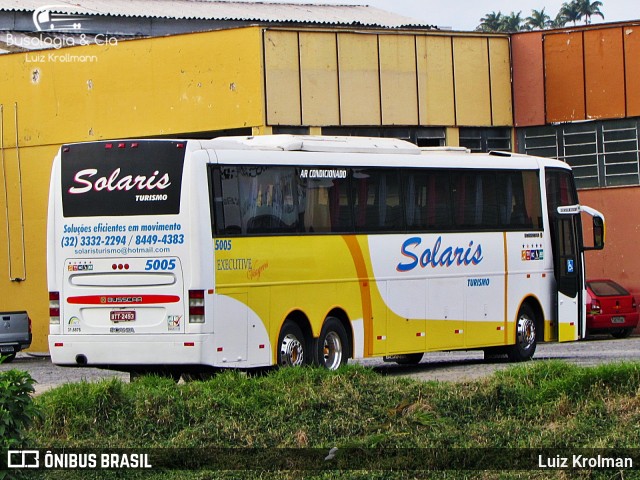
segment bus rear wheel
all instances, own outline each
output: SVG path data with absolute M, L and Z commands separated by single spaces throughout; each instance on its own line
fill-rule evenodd
M 518 362 L 530 360 L 535 352 L 537 343 L 536 320 L 535 314 L 529 305 L 523 304 L 519 311 L 516 326 L 516 334 L 515 345 L 508 347 L 507 354 L 510 361 L 514 362 Z
M 283 325 L 279 336 L 278 345 L 278 356 L 277 358 L 279 366 L 301 366 L 309 363 L 305 337 L 299 326 L 291 320 L 286 320 Z
M 320 335 L 315 343 L 314 354 L 315 354 L 314 363 L 330 370 L 335 370 L 347 363 L 349 354 L 349 345 L 346 332 L 340 321 L 334 317 L 328 317 L 324 323 Z

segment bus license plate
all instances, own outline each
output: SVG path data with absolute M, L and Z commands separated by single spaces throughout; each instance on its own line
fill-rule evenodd
M 136 311 L 110 311 L 110 320 L 115 323 L 124 322 L 130 322 L 136 320 Z
M 611 322 L 615 324 L 618 324 L 625 323 L 625 317 L 621 316 L 614 316 L 616 317 L 612 317 Z

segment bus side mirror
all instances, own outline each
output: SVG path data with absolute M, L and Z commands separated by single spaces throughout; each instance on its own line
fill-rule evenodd
M 593 250 L 602 250 L 604 247 L 604 222 L 601 216 L 593 216 Z
M 593 246 L 583 247 L 583 251 L 594 250 L 601 250 L 604 248 L 605 238 L 605 222 L 604 215 L 600 212 L 588 206 L 580 206 L 579 211 L 592 217 L 593 242 Z

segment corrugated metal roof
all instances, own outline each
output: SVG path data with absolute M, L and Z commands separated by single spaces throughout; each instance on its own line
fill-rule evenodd
M 354 25 L 389 28 L 408 27 L 435 27 L 418 20 L 364 5 L 339 5 L 282 3 L 235 1 L 179 0 L 53 0 L 49 11 L 60 13 L 72 13 L 84 15 L 96 15 L 149 18 L 221 20 L 279 23 L 299 23 L 321 25 L 336 25 L 343 26 Z M 29 12 L 43 7 L 43 0 L 0 0 L 0 11 L 16 11 Z M 58 8 L 62 5 L 69 6 L 64 8 Z

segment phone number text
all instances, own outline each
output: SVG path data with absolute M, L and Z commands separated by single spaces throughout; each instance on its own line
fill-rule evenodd
M 62 248 L 109 246 L 154 245 L 183 245 L 185 240 L 184 234 L 173 234 L 157 235 L 154 234 L 150 235 L 113 235 L 101 236 L 97 235 L 81 236 L 62 236 L 61 243 Z

